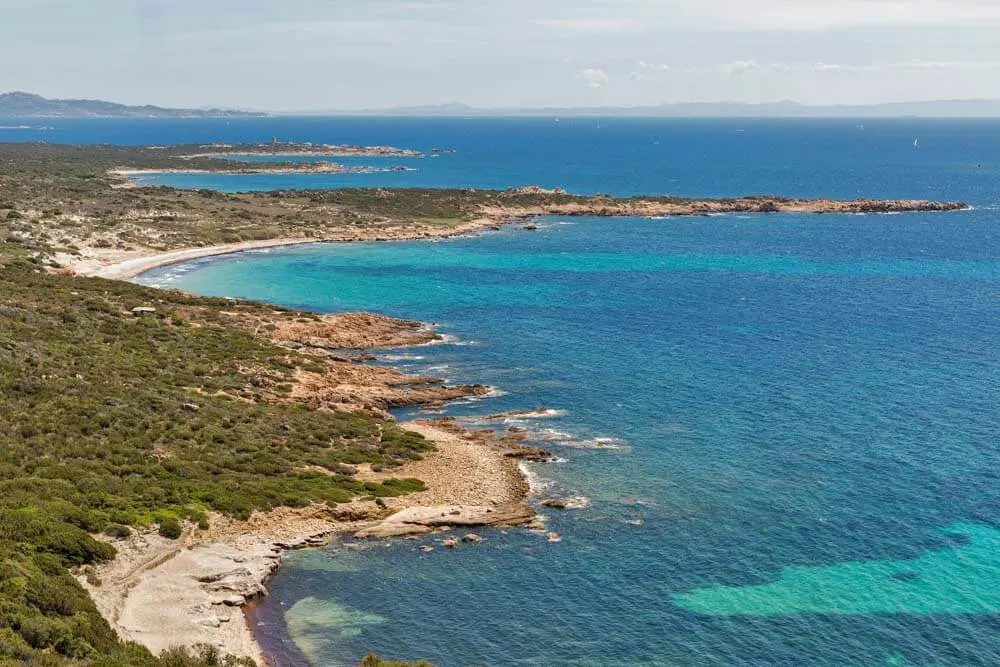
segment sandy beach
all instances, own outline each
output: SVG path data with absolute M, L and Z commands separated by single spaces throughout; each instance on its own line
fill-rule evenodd
M 78 275 L 119 280 L 130 279 L 155 268 L 186 262 L 196 259 L 244 251 L 310 243 L 317 241 L 315 239 L 295 238 L 279 238 L 173 251 L 160 253 L 146 249 L 131 251 L 124 251 L 109 249 L 87 249 L 81 257 L 66 257 L 63 262 Z
M 57 258 L 59 263 L 77 275 L 118 280 L 128 280 L 153 269 L 198 259 L 247 251 L 316 243 L 414 240 L 453 237 L 474 233 L 502 223 L 491 218 L 482 218 L 446 228 L 438 228 L 416 225 L 412 227 L 387 230 L 360 230 L 354 233 L 319 238 L 307 237 L 268 239 L 161 252 L 148 248 L 125 250 L 101 248 L 83 248 L 79 255 L 60 254 Z

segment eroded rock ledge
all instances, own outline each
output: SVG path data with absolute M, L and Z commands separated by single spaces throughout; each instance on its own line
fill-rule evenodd
M 518 503 L 499 507 L 454 505 L 421 507 L 409 507 L 371 526 L 366 527 L 356 532 L 354 537 L 363 538 L 384 538 L 409 535 L 425 534 L 441 528 L 511 526 L 517 526 L 529 523 L 535 517 L 535 510 L 527 504 Z
M 290 321 L 284 320 L 274 323 L 274 328 L 270 335 L 276 341 L 287 345 L 308 348 L 332 350 L 355 349 L 359 350 L 420 345 L 442 340 L 442 336 L 421 322 L 389 317 L 377 314 L 362 312 L 318 316 Z

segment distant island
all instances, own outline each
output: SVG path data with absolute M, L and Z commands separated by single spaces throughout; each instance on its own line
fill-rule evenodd
M 100 100 L 78 99 L 48 99 L 39 95 L 23 92 L 0 93 L 0 117 L 17 118 L 221 118 L 244 117 L 267 117 L 267 113 L 220 109 L 187 109 L 167 108 L 149 105 L 131 106 Z

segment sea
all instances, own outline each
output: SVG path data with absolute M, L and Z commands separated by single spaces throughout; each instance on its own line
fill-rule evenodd
M 915 197 L 968 202 L 970 211 L 887 215 L 730 215 L 684 218 L 543 218 L 532 231 L 516 224 L 475 236 L 426 242 L 315 244 L 199 260 L 146 273 L 139 282 L 207 294 L 251 298 L 325 312 L 365 309 L 435 323 L 446 343 L 388 351 L 379 363 L 497 389 L 489 398 L 453 402 L 444 412 L 475 428 L 522 428 L 557 457 L 553 464 L 525 464 L 535 497 L 586 497 L 583 509 L 542 509 L 559 543 L 523 529 L 478 531 L 486 540 L 450 551 L 430 538 L 359 543 L 347 537 L 321 549 L 290 553 L 251 621 L 277 666 L 354 665 L 371 650 L 395 659 L 425 658 L 438 665 L 839 665 L 1000 665 L 1000 122 L 943 120 L 796 120 L 278 118 L 274 119 L 43 121 L 47 129 L 0 130 L 0 140 L 141 144 L 282 139 L 326 143 L 385 144 L 428 151 L 428 157 L 356 162 L 411 166 L 415 171 L 305 175 L 155 175 L 151 184 L 233 191 L 322 187 L 560 187 L 580 193 L 728 196 L 763 193 L 803 197 Z M 399 418 L 425 416 L 409 408 Z

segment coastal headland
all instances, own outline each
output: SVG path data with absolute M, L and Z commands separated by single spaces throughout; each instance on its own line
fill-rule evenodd
M 659 217 L 744 213 L 882 213 L 961 210 L 963 203 L 914 200 L 801 200 L 770 196 L 711 199 L 581 196 L 529 186 L 505 191 L 371 189 L 233 194 L 148 187 L 122 188 L 122 171 L 191 168 L 225 172 L 234 164 L 218 157 L 266 151 L 266 147 L 124 147 L 0 144 L 0 215 L 5 233 L 0 245 L 0 363 L 4 383 L 0 403 L 4 412 L 0 518 L 4 580 L 17 577 L 28 583 L 0 594 L 18 616 L 16 628 L 47 627 L 50 634 L 14 632 L 12 640 L 27 658 L 53 651 L 69 658 L 94 652 L 114 659 L 106 664 L 153 665 L 180 640 L 258 663 L 263 657 L 238 609 L 261 595 L 284 550 L 321 545 L 333 535 L 352 534 L 359 539 L 411 535 L 426 549 L 456 547 L 460 537 L 438 536 L 439 530 L 458 526 L 474 544 L 476 527 L 529 524 L 540 531 L 519 460 L 546 460 L 547 452 L 521 445 L 518 432 L 467 432 L 449 419 L 396 424 L 389 410 L 405 405 L 439 406 L 454 398 L 486 396 L 490 387 L 446 383 L 367 363 L 375 349 L 432 343 L 440 337 L 430 326 L 371 314 L 315 315 L 262 304 L 149 289 L 122 281 L 157 266 L 235 251 L 296 243 L 439 238 L 469 233 L 549 215 Z M 276 146 L 274 157 L 293 149 Z M 71 619 L 87 617 L 86 629 Z
M 243 521 L 218 512 L 209 512 L 206 530 L 187 523 L 179 539 L 167 539 L 154 530 L 137 531 L 126 540 L 113 540 L 119 556 L 78 576 L 102 614 L 123 639 L 138 642 L 156 654 L 173 648 L 181 637 L 187 645 L 213 645 L 228 655 L 266 662 L 239 608 L 266 595 L 266 583 L 280 565 L 284 551 L 325 545 L 332 537 L 380 538 L 423 535 L 422 551 L 453 544 L 440 530 L 524 525 L 536 519 L 536 509 L 527 502 L 530 490 L 517 465 L 521 459 L 546 460 L 549 453 L 519 444 L 522 436 L 513 432 L 503 436 L 492 430 L 469 432 L 446 418 L 400 424 L 407 432 L 432 445 L 397 466 L 387 467 L 366 462 L 341 465 L 335 472 L 326 466 L 307 466 L 321 475 L 348 475 L 361 484 L 382 485 L 401 479 L 420 480 L 421 485 L 400 496 L 356 497 L 340 504 L 312 503 L 304 507 L 256 511 Z M 294 387 L 287 397 L 270 397 L 268 401 L 307 406 L 315 411 L 354 414 L 392 421 L 388 409 L 409 405 L 440 405 L 447 400 L 488 394 L 489 388 L 481 386 L 446 386 L 435 378 L 409 376 L 389 368 L 364 364 L 371 352 L 394 347 L 422 345 L 440 341 L 440 335 L 419 323 L 367 313 L 287 317 L 235 304 L 221 314 L 234 328 L 263 333 L 265 340 L 315 359 L 319 364 L 294 371 Z M 183 309 L 183 316 L 197 319 L 197 311 Z

